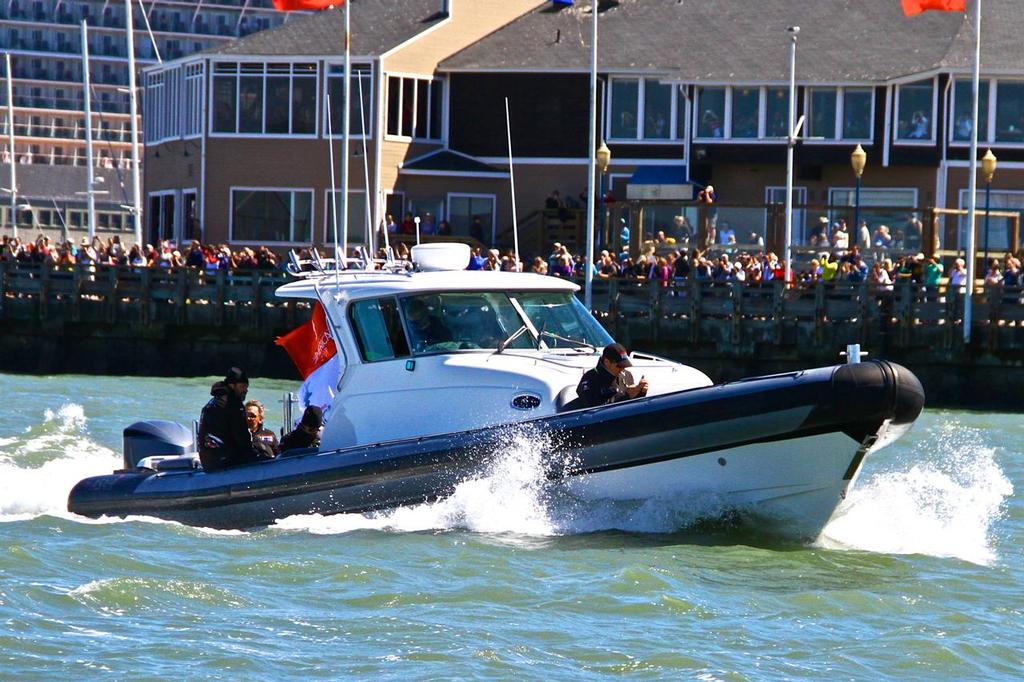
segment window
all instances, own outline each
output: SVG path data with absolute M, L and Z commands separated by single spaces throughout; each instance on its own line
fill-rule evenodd
M 204 80 L 204 64 L 199 63 L 185 65 L 184 86 L 184 113 L 183 134 L 186 137 L 202 135 L 203 88 Z
M 438 141 L 442 139 L 444 94 L 442 81 L 435 79 L 420 79 L 408 77 L 389 76 L 388 81 L 388 108 L 387 131 L 388 135 Z
M 316 131 L 316 97 L 317 65 L 305 63 L 218 63 L 214 65 L 213 84 L 212 129 L 214 133 L 254 135 L 314 135 Z
M 638 113 L 639 79 L 613 79 L 611 85 L 611 138 L 635 139 L 638 137 Z
M 778 88 L 766 88 L 766 122 L 765 137 L 770 138 L 788 138 L 789 98 L 788 89 Z
M 888 226 L 894 238 L 894 244 L 891 248 L 918 251 L 922 249 L 922 227 L 915 211 L 917 204 L 917 190 L 900 188 L 862 188 L 860 195 L 860 218 L 868 224 L 869 230 L 873 233 L 882 225 Z M 848 222 L 852 225 L 852 209 L 855 205 L 855 188 L 829 188 L 829 205 L 835 207 L 851 207 L 851 212 L 846 214 Z
M 409 348 L 403 331 L 396 300 L 392 298 L 377 299 L 354 301 L 349 308 L 349 314 L 363 360 L 367 362 L 387 360 L 409 356 Z
M 668 140 L 685 138 L 685 99 L 677 86 L 663 84 L 654 79 L 624 78 L 612 78 L 609 85 L 610 91 L 608 135 L 611 140 Z
M 145 82 L 145 95 L 143 103 L 145 142 L 156 142 L 182 136 L 181 122 L 182 106 L 180 95 L 182 84 L 182 68 L 172 68 L 161 72 L 147 74 Z M 102 101 L 99 110 L 104 111 L 109 110 Z M 109 123 L 105 123 L 105 129 L 109 129 Z
M 362 189 L 353 190 L 348 191 L 347 222 L 347 243 L 366 243 L 369 223 L 372 216 L 367 215 L 366 193 Z M 341 190 L 329 190 L 325 193 L 326 207 L 326 241 L 333 243 L 335 224 L 340 232 L 342 228 L 342 207 Z M 337 215 L 336 221 L 331 217 Z M 339 231 L 339 242 L 341 241 Z
M 759 137 L 760 88 L 732 88 L 731 138 L 742 138 L 755 139 Z
M 830 140 L 836 138 L 836 100 L 837 90 L 833 88 L 810 88 L 808 92 L 808 114 L 807 118 L 808 128 L 807 134 L 811 137 L 820 137 Z
M 972 80 L 959 79 L 955 81 L 954 92 L 952 134 L 952 140 L 960 142 L 970 142 L 972 133 L 973 119 Z M 989 99 L 990 83 L 982 79 L 979 83 L 979 127 L 978 132 L 979 140 L 987 141 L 989 137 L 988 131 Z
M 808 239 L 806 218 L 807 212 L 805 207 L 807 203 L 807 187 L 793 187 L 793 231 L 794 243 L 808 244 Z M 785 206 L 786 200 L 786 186 L 765 186 L 765 203 L 771 205 Z M 773 215 L 778 216 L 778 212 L 765 210 L 765 232 L 769 232 L 769 221 Z M 784 222 L 785 216 L 783 212 L 781 218 Z
M 873 123 L 874 93 L 872 88 L 816 87 L 808 89 L 806 100 L 808 109 L 807 118 L 808 122 L 807 133 L 809 137 L 822 138 L 826 140 L 861 141 L 870 141 L 873 137 Z
M 843 90 L 842 138 L 846 140 L 872 140 L 873 102 L 873 91 L 869 89 L 856 89 L 848 88 Z
M 704 138 L 721 138 L 725 136 L 723 125 L 725 114 L 726 88 L 699 88 L 697 94 L 698 100 L 697 109 L 700 113 L 697 129 L 697 137 Z
M 934 106 L 934 80 L 929 80 L 900 86 L 898 91 L 897 112 L 896 139 L 903 141 L 930 141 L 934 139 L 932 117 Z
M 367 66 L 354 66 L 351 85 L 350 130 L 352 136 L 372 135 L 373 125 L 373 93 L 371 68 Z M 331 135 L 335 137 L 341 135 L 343 128 L 344 103 L 344 66 L 333 65 L 329 67 L 328 88 L 329 104 L 325 103 L 331 110 L 330 124 Z
M 1024 82 L 1008 81 L 997 81 L 996 94 L 995 141 L 1000 142 L 1020 143 L 1024 141 Z
M 233 188 L 231 192 L 231 241 L 271 243 L 310 243 L 312 239 L 312 190 L 289 190 L 243 189 Z
M 480 217 L 482 228 L 482 233 L 485 240 L 494 240 L 495 197 L 491 195 L 453 194 L 448 196 L 448 220 L 452 228 L 452 234 L 462 236 L 472 236 L 471 227 L 476 217 Z
M 1021 236 L 1021 244 L 1011 245 L 1011 222 L 1009 218 L 990 216 L 988 223 L 988 237 L 986 242 L 984 208 L 985 210 L 985 193 L 983 189 L 977 193 L 977 227 L 976 244 L 980 257 L 987 251 L 994 255 L 1000 256 L 1007 251 L 1015 251 L 1024 246 L 1024 230 Z M 1018 211 L 1024 216 L 1024 191 L 1004 190 L 991 190 L 989 207 L 991 211 Z M 958 222 L 958 242 L 955 248 L 961 249 L 966 247 L 966 240 L 968 220 L 966 216 L 961 216 Z M 969 190 L 964 189 L 959 192 L 959 207 L 965 211 L 969 208 Z

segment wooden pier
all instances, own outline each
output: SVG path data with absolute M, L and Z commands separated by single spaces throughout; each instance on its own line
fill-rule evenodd
M 1024 291 L 999 287 L 984 288 L 975 295 L 971 344 L 963 344 L 963 293 L 952 288 L 898 283 L 887 289 L 863 283 L 823 283 L 788 289 L 779 282 L 751 286 L 736 282 L 680 282 L 666 288 L 625 278 L 594 281 L 594 309 L 613 336 L 635 350 L 651 352 L 691 363 L 719 381 L 842 362 L 840 354 L 849 343 L 859 343 L 871 358 L 888 358 L 906 365 L 920 375 L 932 404 L 1020 409 L 1024 406 Z M 307 320 L 311 310 L 306 302 L 276 299 L 273 292 L 289 278 L 278 271 L 218 271 L 143 269 L 80 266 L 61 269 L 0 262 L 0 370 L 14 372 L 189 376 L 222 374 L 226 367 L 243 364 L 255 376 L 298 378 L 288 358 L 272 339 Z

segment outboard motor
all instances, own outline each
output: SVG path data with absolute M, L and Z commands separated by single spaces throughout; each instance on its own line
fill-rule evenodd
M 163 420 L 147 420 L 134 423 L 123 430 L 123 461 L 125 470 L 135 470 L 142 459 L 152 456 L 176 457 L 196 454 L 192 431 L 179 423 Z

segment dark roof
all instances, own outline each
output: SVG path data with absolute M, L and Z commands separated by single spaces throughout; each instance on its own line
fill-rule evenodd
M 974 31 L 963 13 L 929 12 L 910 18 L 903 16 L 899 0 L 618 0 L 606 0 L 599 16 L 598 62 L 601 72 L 637 71 L 663 73 L 688 82 L 788 82 L 789 44 L 786 27 L 800 25 L 796 76 L 801 82 L 840 83 L 883 82 L 927 71 L 971 63 Z M 442 70 L 589 70 L 591 22 L 590 2 L 558 10 L 547 3 L 441 63 Z M 983 24 L 987 52 L 982 65 L 1024 72 L 1024 61 L 1018 48 L 1020 26 L 1020 0 L 985 0 Z
M 507 171 L 502 170 L 467 155 L 449 150 L 440 150 L 404 163 L 400 171 L 419 171 L 442 172 L 453 175 L 468 173 L 477 173 L 489 174 L 508 177 Z
M 205 55 L 269 56 L 308 56 L 341 55 L 344 51 L 344 11 L 341 6 L 330 9 L 291 17 L 284 25 L 233 41 L 201 53 Z M 351 4 L 352 54 L 362 56 L 373 56 L 382 54 L 443 21 L 448 16 L 439 11 L 441 5 L 439 0 L 349 0 Z
M 30 200 L 36 208 L 48 208 L 50 200 L 86 202 L 86 196 L 75 194 L 87 189 L 87 169 L 83 166 L 74 166 L 19 164 L 16 169 L 19 199 L 24 198 Z M 108 193 L 95 196 L 98 205 L 111 205 L 130 204 L 132 199 L 131 171 L 127 169 L 118 169 L 96 168 L 93 176 L 98 180 L 96 187 Z M 7 180 L 9 173 L 8 164 L 1 164 L 0 169 L 0 176 Z

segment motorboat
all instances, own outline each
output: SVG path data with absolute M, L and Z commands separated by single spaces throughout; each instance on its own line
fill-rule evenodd
M 887 361 L 858 362 L 714 385 L 704 373 L 676 361 L 633 351 L 631 373 L 647 378 L 650 388 L 646 397 L 578 409 L 575 389 L 583 373 L 596 365 L 611 336 L 575 296 L 580 287 L 567 280 L 526 273 L 466 271 L 467 246 L 433 244 L 414 247 L 411 268 L 388 262 L 374 266 L 369 258 L 340 265 L 321 258 L 291 264 L 296 280 L 278 288 L 277 296 L 322 304 L 337 353 L 335 392 L 318 449 L 285 453 L 275 459 L 205 473 L 199 463 L 192 429 L 169 422 L 143 421 L 124 430 L 124 467 L 114 473 L 83 479 L 70 492 L 68 510 L 90 517 L 144 515 L 215 528 L 255 528 L 295 514 L 359 513 L 421 503 L 449 496 L 462 481 L 489 475 L 514 438 L 524 435 L 539 453 L 546 479 L 569 495 L 588 501 L 715 499 L 720 513 L 739 513 L 775 533 L 813 539 L 829 521 L 860 473 L 865 457 L 907 433 L 924 406 L 923 388 L 911 371 Z

